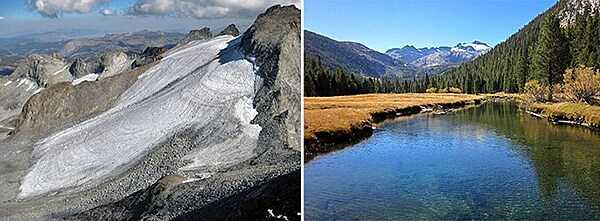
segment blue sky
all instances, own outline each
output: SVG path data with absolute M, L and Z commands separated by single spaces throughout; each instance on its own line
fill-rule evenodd
M 305 25 L 306 29 L 320 33 L 338 40 L 346 40 L 360 42 L 373 49 L 383 52 L 391 48 L 412 45 L 419 47 L 444 46 L 453 46 L 460 42 L 483 41 L 493 46 L 501 42 L 517 31 L 538 15 L 555 4 L 558 0 L 304 0 Z

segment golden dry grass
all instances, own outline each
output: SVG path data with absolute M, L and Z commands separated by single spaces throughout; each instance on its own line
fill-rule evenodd
M 542 110 L 544 115 L 547 115 L 551 117 L 565 118 L 568 119 L 583 119 L 585 123 L 587 123 L 597 127 L 600 126 L 600 106 L 594 106 L 582 103 L 535 103 L 531 105 L 532 108 Z
M 415 106 L 430 105 L 441 105 L 462 102 L 468 102 L 483 98 L 484 96 L 460 94 L 369 94 L 365 95 L 344 96 L 336 97 L 309 97 L 305 98 L 304 115 L 305 128 L 304 135 L 304 139 L 312 139 L 317 132 L 347 132 L 354 126 L 360 125 L 371 121 L 372 114 L 395 109 L 407 108 Z

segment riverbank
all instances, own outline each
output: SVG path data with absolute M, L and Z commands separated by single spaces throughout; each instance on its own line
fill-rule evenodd
M 308 161 L 320 154 L 331 152 L 340 149 L 357 142 L 372 135 L 375 124 L 387 119 L 427 112 L 434 112 L 434 114 L 444 114 L 450 109 L 454 109 L 480 103 L 484 100 L 505 98 L 512 95 L 478 95 L 456 94 L 369 94 L 363 95 L 332 97 L 305 97 L 304 153 L 305 161 Z
M 535 103 L 527 106 L 527 111 L 534 116 L 547 119 L 556 124 L 566 124 L 582 126 L 596 131 L 600 131 L 600 106 L 596 106 L 580 103 Z

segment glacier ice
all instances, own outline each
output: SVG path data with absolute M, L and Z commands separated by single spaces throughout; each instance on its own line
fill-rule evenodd
M 34 146 L 33 157 L 35 161 L 21 183 L 19 197 L 29 197 L 48 193 L 85 184 L 98 182 L 104 178 L 117 174 L 150 151 L 158 144 L 178 131 L 194 126 L 200 128 L 214 120 L 226 117 L 239 121 L 242 128 L 232 139 L 220 141 L 216 144 L 192 153 L 185 158 L 193 162 L 181 169 L 190 169 L 205 165 L 220 165 L 243 160 L 252 157 L 260 127 L 249 123 L 256 113 L 252 106 L 255 83 L 255 69 L 253 64 L 244 58 L 237 48 L 228 46 L 239 44 L 239 40 L 229 36 L 220 36 L 206 42 L 193 42 L 168 52 L 160 62 L 141 75 L 136 83 L 123 93 L 114 107 L 100 115 L 57 133 L 41 141 Z M 227 161 L 222 158 L 226 153 Z

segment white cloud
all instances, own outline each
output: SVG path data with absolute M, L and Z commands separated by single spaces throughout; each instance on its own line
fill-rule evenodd
M 115 15 L 115 14 L 114 10 L 110 9 L 102 9 L 101 11 L 100 9 L 100 14 L 104 15 L 105 16 L 110 16 Z
M 130 14 L 139 15 L 173 15 L 186 17 L 205 18 L 241 17 L 252 17 L 269 7 L 276 4 L 288 5 L 293 4 L 300 8 L 300 0 L 137 0 L 135 4 L 129 9 Z
M 96 6 L 100 4 L 109 2 L 112 0 L 27 0 L 28 6 L 42 15 L 48 17 L 52 18 L 56 18 L 62 13 L 88 13 Z
M 0 15 L 0 20 L 4 20 L 6 18 L 1 16 Z

